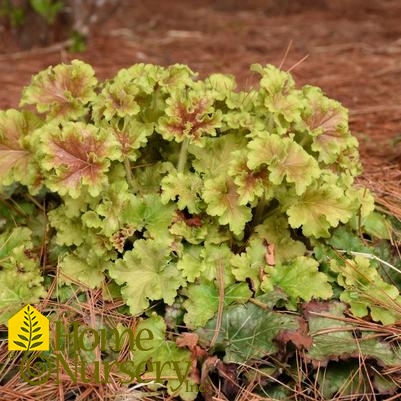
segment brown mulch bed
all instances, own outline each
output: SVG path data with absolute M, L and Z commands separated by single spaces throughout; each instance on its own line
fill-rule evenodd
M 121 5 L 110 18 L 102 18 L 91 34 L 86 51 L 82 53 L 68 53 L 62 43 L 29 50 L 19 49 L 18 38 L 0 38 L 0 108 L 17 107 L 22 87 L 29 82 L 31 75 L 50 65 L 79 58 L 91 63 L 101 79 L 111 77 L 121 68 L 140 62 L 162 64 L 185 63 L 203 76 L 216 71 L 234 74 L 242 87 L 254 84 L 255 77 L 248 72 L 251 63 L 271 63 L 291 71 L 300 85 L 308 83 L 321 87 L 330 97 L 338 99 L 350 110 L 350 127 L 359 140 L 365 172 L 362 181 L 374 191 L 378 202 L 401 218 L 401 141 L 397 143 L 401 135 L 401 3 L 397 0 L 288 0 L 284 1 L 266 0 L 174 0 L 164 1 L 152 0 L 142 1 L 121 0 Z

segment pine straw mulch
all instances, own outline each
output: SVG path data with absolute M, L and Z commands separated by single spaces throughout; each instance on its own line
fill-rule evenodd
M 359 180 L 359 182 L 372 191 L 374 195 L 378 209 L 385 213 L 395 217 L 401 221 L 401 173 L 400 162 L 395 161 L 383 164 L 382 160 L 375 157 L 364 158 L 365 173 L 363 175 Z
M 200 383 L 205 391 L 195 401 L 276 401 L 276 399 L 260 395 L 260 387 L 269 383 L 274 383 L 285 388 L 289 388 L 285 380 L 286 375 L 298 384 L 291 388 L 287 401 L 397 401 L 401 395 L 386 392 L 378 396 L 376 387 L 369 378 L 374 372 L 385 382 L 392 382 L 401 389 L 401 377 L 398 366 L 385 367 L 379 372 L 371 361 L 363 355 L 359 355 L 359 368 L 357 374 L 365 378 L 352 387 L 353 393 L 349 395 L 348 380 L 352 382 L 356 378 L 348 377 L 344 383 L 344 393 L 340 389 L 333 398 L 328 399 L 323 396 L 316 380 L 317 376 L 326 374 L 325 364 L 318 362 L 312 365 L 305 356 L 303 349 L 295 349 L 294 354 L 291 358 L 296 360 L 297 370 L 292 369 L 287 360 L 266 359 L 242 365 L 225 364 L 215 356 L 205 357 L 201 366 Z M 34 386 L 23 380 L 22 374 L 27 371 L 21 359 L 22 354 L 18 352 L 8 352 L 6 341 L 0 341 L 0 401 L 172 401 L 178 398 L 169 397 L 163 389 L 153 390 L 141 384 L 122 385 L 119 380 L 126 380 L 121 374 L 112 370 L 108 374 L 107 383 L 95 383 L 89 379 L 95 375 L 93 364 L 86 365 L 85 370 L 86 383 L 81 379 L 79 373 L 76 381 L 61 368 L 59 374 L 55 369 L 48 374 L 46 362 L 33 363 L 30 368 L 39 372 L 36 377 L 46 377 L 43 384 Z M 87 302 L 80 302 L 74 297 L 63 303 L 57 303 L 49 299 L 51 295 L 37 306 L 40 312 L 50 310 L 56 313 L 55 319 L 67 323 L 66 319 L 72 316 L 79 325 L 86 326 L 93 320 L 115 323 L 122 323 L 126 327 L 135 327 L 136 322 L 135 318 L 120 314 L 117 310 L 122 303 L 113 301 L 105 301 L 101 290 L 86 290 Z M 374 338 L 385 340 L 397 347 L 398 339 L 401 335 L 401 325 L 386 326 L 361 319 L 349 318 L 338 319 L 354 325 L 354 330 L 369 331 Z M 284 373 L 277 377 L 262 370 L 261 366 L 266 367 L 266 362 L 280 367 Z M 118 361 L 130 360 L 130 352 L 128 341 L 119 353 Z M 65 358 L 70 371 L 74 372 L 75 366 L 80 371 L 81 361 L 76 366 L 74 358 L 70 356 Z M 338 331 L 334 324 L 334 328 L 326 329 L 324 333 L 334 333 Z M 99 377 L 104 378 L 105 372 L 101 367 Z M 244 384 L 238 378 L 244 379 L 244 375 L 248 379 Z M 96 360 L 101 358 L 99 350 Z M 397 305 L 398 311 L 401 305 Z

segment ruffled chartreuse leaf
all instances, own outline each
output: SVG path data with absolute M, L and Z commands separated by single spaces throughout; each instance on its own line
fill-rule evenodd
M 367 188 L 361 187 L 351 187 L 347 189 L 347 197 L 354 199 L 359 205 L 358 216 L 357 216 L 361 224 L 364 224 L 365 219 L 374 211 L 375 207 L 375 200 L 373 195 Z
M 178 209 L 182 210 L 187 209 L 189 213 L 199 213 L 202 205 L 201 194 L 203 186 L 203 182 L 201 178 L 198 174 L 174 172 L 172 172 L 163 178 L 161 184 L 162 191 L 161 198 L 164 204 L 172 200 L 176 202 Z
M 183 305 L 187 312 L 184 317 L 184 321 L 187 327 L 191 329 L 204 326 L 214 315 L 217 311 L 218 307 L 218 289 L 213 282 L 205 282 L 201 283 L 198 283 L 194 285 L 190 285 L 186 291 L 188 298 Z
M 302 227 L 303 234 L 308 237 L 329 237 L 329 228 L 338 226 L 339 222 L 346 223 L 351 217 L 355 210 L 353 206 L 352 199 L 345 197 L 344 190 L 332 183 L 325 183 L 319 184 L 317 183 L 313 185 L 304 193 L 299 197 L 295 197 L 290 201 L 290 205 L 287 210 L 289 224 L 294 228 Z
M 270 113 L 270 118 L 275 122 L 275 128 L 279 134 L 284 134 L 290 126 L 290 124 L 301 120 L 301 114 L 304 106 L 305 100 L 301 91 L 295 89 L 295 83 L 291 75 L 287 72 L 283 71 L 272 65 L 264 67 L 257 64 L 251 65 L 251 70 L 261 74 L 260 87 L 260 92 L 263 99 L 263 105 Z M 260 113 L 264 107 L 259 107 Z
M 177 267 L 181 272 L 184 278 L 185 277 L 188 282 L 193 283 L 201 274 L 205 266 L 201 264 L 202 259 L 201 255 L 202 247 L 200 246 L 190 245 L 192 246 L 186 246 L 183 253 L 182 257 L 177 263 Z
M 176 296 L 178 288 L 184 284 L 184 280 L 177 267 L 172 254 L 173 250 L 168 242 L 155 239 L 149 239 L 147 240 L 136 240 L 135 245 L 133 250 L 125 252 L 123 259 L 119 259 L 115 261 L 114 265 L 109 268 L 109 274 L 118 284 L 122 285 L 122 294 L 133 315 L 142 313 L 149 305 L 149 300 L 159 300 L 163 299 L 167 304 L 172 304 Z
M 102 200 L 98 205 L 91 210 L 86 211 L 82 216 L 82 220 L 86 226 L 93 228 L 100 228 L 99 232 L 105 236 L 109 237 L 121 228 L 126 224 L 122 214 L 125 209 L 134 198 L 134 194 L 130 194 L 128 184 L 125 180 L 114 180 L 109 186 L 107 190 L 102 193 Z
M 318 271 L 319 263 L 310 257 L 300 256 L 291 261 L 283 264 L 278 264 L 273 267 L 265 269 L 267 273 L 261 285 L 262 290 L 266 292 L 272 291 L 274 287 L 281 288 L 288 297 L 288 305 L 289 309 L 296 309 L 297 304 L 300 300 L 309 301 L 314 298 L 329 299 L 333 294 L 331 285 L 329 284 L 327 275 Z
M 184 322 L 188 328 L 193 329 L 204 326 L 217 312 L 220 300 L 219 297 L 219 290 L 213 282 L 207 281 L 203 281 L 200 283 L 196 283 L 189 286 L 186 291 L 188 298 L 183 305 L 187 312 L 184 317 Z M 236 283 L 224 289 L 224 307 L 234 303 L 246 303 L 251 296 L 251 292 L 246 283 Z
M 41 275 L 40 258 L 33 247 L 31 231 L 25 227 L 17 227 L 12 230 L 3 232 L 0 236 L 0 324 L 6 324 L 7 320 L 22 307 L 27 304 L 34 304 L 38 302 L 40 298 L 46 295 L 42 283 L 43 279 Z
M 358 255 L 353 260 L 347 259 L 345 263 L 341 263 L 336 260 L 331 260 L 330 267 L 332 271 L 338 273 L 337 280 L 339 285 L 344 288 L 340 296 L 341 300 L 349 304 L 353 314 L 358 317 L 366 317 L 369 313 L 374 321 L 380 321 L 384 324 L 391 324 L 401 319 L 401 314 L 398 307 L 394 307 L 394 305 L 401 305 L 401 297 L 399 291 L 395 286 L 384 281 L 378 272 L 377 268 L 368 258 Z
M 253 237 L 249 241 L 249 243 L 244 252 L 232 256 L 231 263 L 233 266 L 232 272 L 236 280 L 245 282 L 249 278 L 252 282 L 252 287 L 258 289 L 260 284 L 262 274 L 266 266 L 266 261 L 265 257 L 266 253 L 266 244 L 262 239 Z
M 267 247 L 270 245 L 273 253 L 274 263 L 284 263 L 296 257 L 304 255 L 307 249 L 304 243 L 293 239 L 288 222 L 287 218 L 280 213 L 274 213 L 265 219 L 262 223 L 255 227 L 255 236 L 265 244 L 265 252 L 267 251 Z
M 228 173 L 233 179 L 235 185 L 236 185 L 239 196 L 239 201 L 241 205 L 251 204 L 255 204 L 258 199 L 263 197 L 264 201 L 272 199 L 274 195 L 273 186 L 269 179 L 267 171 L 262 168 L 250 170 L 247 164 L 248 156 L 244 150 L 239 150 L 232 153 L 232 159 L 229 164 Z
M 224 176 L 220 176 L 214 179 L 209 179 L 204 182 L 203 198 L 207 204 L 207 213 L 212 216 L 218 216 L 218 220 L 221 225 L 228 224 L 231 231 L 236 235 L 242 235 L 246 223 L 252 219 L 252 212 L 251 208 L 245 205 L 241 205 L 236 186 L 232 180 Z
M 148 138 L 153 132 L 154 128 L 154 124 L 141 122 L 131 118 L 127 119 L 124 119 L 121 124 L 121 120 L 112 120 L 109 124 L 105 124 L 104 126 L 111 129 L 114 135 L 120 144 L 123 158 L 132 161 L 137 160 L 140 155 L 139 149 L 143 147 L 147 144 Z
M 93 196 L 99 195 L 108 181 L 106 173 L 109 169 L 111 160 L 115 160 L 121 157 L 120 147 L 116 140 L 109 132 L 90 124 L 78 123 L 66 123 L 60 127 L 56 125 L 50 124 L 43 128 L 41 165 L 47 171 L 45 183 L 52 190 L 57 192 L 61 195 L 69 195 L 74 198 L 78 198 L 83 187 Z
M 164 93 L 168 93 L 176 88 L 180 88 L 183 89 L 192 85 L 193 81 L 197 74 L 192 71 L 188 66 L 181 64 L 175 64 L 165 68 L 158 65 L 139 63 L 128 68 L 120 70 L 114 79 L 116 81 L 122 81 L 130 85 L 134 85 L 144 94 L 152 95 L 158 87 L 162 88 Z
M 217 310 L 219 299 L 219 289 L 224 291 L 224 301 L 227 305 L 233 302 L 243 302 L 244 296 L 247 300 L 251 294 L 247 284 L 245 283 L 235 283 L 233 275 L 231 262 L 233 255 L 229 247 L 224 244 L 218 245 L 207 244 L 203 247 L 191 247 L 191 256 L 183 258 L 179 265 L 184 275 L 192 279 L 200 276 L 202 282 L 189 286 L 187 290 L 189 299 L 183 304 L 188 311 L 188 313 L 184 319 L 187 325 L 194 327 L 199 327 L 212 317 Z M 194 270 L 197 263 L 198 267 L 198 273 Z M 210 306 L 206 306 L 209 302 Z
M 106 121 L 110 121 L 114 117 L 119 118 L 130 117 L 134 116 L 140 112 L 140 107 L 134 98 L 138 95 L 139 89 L 133 85 L 128 85 L 122 81 L 116 80 L 113 82 L 107 82 L 99 95 L 93 105 L 95 118 L 99 121 L 101 117 L 104 117 Z
M 81 246 L 76 250 L 66 254 L 61 259 L 59 263 L 60 272 L 59 276 L 60 282 L 69 283 L 73 282 L 91 288 L 96 288 L 101 286 L 105 279 L 105 271 L 113 265 L 110 260 L 111 254 L 102 248 L 103 244 L 100 238 L 94 238 L 91 240 L 86 239 L 85 244 Z
M 284 94 L 290 90 L 295 88 L 295 84 L 294 80 L 290 74 L 272 65 L 268 65 L 264 67 L 259 64 L 252 64 L 251 67 L 251 71 L 258 72 L 261 76 L 260 83 L 260 87 L 264 90 L 270 95 L 274 95 L 280 93 Z
M 373 194 L 366 188 L 358 188 L 352 187 L 347 190 L 347 197 L 354 198 L 356 203 L 359 203 L 359 208 L 357 213 L 353 216 L 348 225 L 353 228 L 351 229 L 365 232 L 369 235 L 376 238 L 389 240 L 391 236 L 391 229 L 390 224 L 384 215 L 375 211 L 375 200 Z
M 132 165 L 131 167 L 135 174 L 132 175 L 132 179 L 130 185 L 132 192 L 143 195 L 145 194 L 154 195 L 155 193 L 159 194 L 161 191 L 161 182 L 164 177 L 169 173 L 175 170 L 174 166 L 169 162 L 161 161 L 153 163 L 144 163 L 144 167 L 140 161 L 138 161 L 139 166 Z
M 150 96 L 159 79 L 166 74 L 159 66 L 141 64 L 137 64 L 127 69 L 121 69 L 112 80 L 107 81 L 96 99 L 93 103 L 93 110 L 94 120 L 97 122 L 103 119 L 107 121 L 114 119 L 118 122 L 120 118 L 127 118 L 138 117 L 146 101 L 151 101 Z
M 198 173 L 206 173 L 210 176 L 217 176 L 226 172 L 228 164 L 237 155 L 236 151 L 243 151 L 248 141 L 244 135 L 237 133 L 231 133 L 220 137 L 214 138 L 205 138 L 203 147 L 193 146 L 189 146 L 189 152 L 195 156 L 195 160 L 193 160 L 192 165 Z
M 233 255 L 232 251 L 226 243 L 216 244 L 206 244 L 202 247 L 201 254 L 202 261 L 200 266 L 201 276 L 207 280 L 212 281 L 216 279 L 217 280 L 226 287 L 235 282 L 232 272 L 231 259 Z
M 21 105 L 35 105 L 39 113 L 47 113 L 47 121 L 54 118 L 68 120 L 76 120 L 88 113 L 87 104 L 96 98 L 95 88 L 97 84 L 97 80 L 94 75 L 94 70 L 90 65 L 78 60 L 74 60 L 69 64 L 60 64 L 54 67 L 52 66 L 34 76 L 29 86 L 25 88 L 21 101 Z
M 176 215 L 177 216 L 173 224 L 169 228 L 170 233 L 177 237 L 180 237 L 190 244 L 200 244 L 208 238 L 209 228 L 208 224 L 204 224 L 204 222 L 197 217 L 186 219 L 184 215 L 178 212 Z M 196 224 L 192 224 L 191 220 L 196 222 Z
M 259 106 L 262 102 L 262 97 L 258 91 L 254 89 L 252 89 L 245 91 L 234 91 L 228 94 L 225 102 L 229 110 L 236 111 L 233 113 L 228 112 L 224 114 L 224 120 L 228 116 L 227 122 L 233 118 L 233 126 L 229 122 L 228 125 L 233 128 L 245 127 L 255 127 L 254 122 L 260 123 L 259 119 L 255 120 L 251 115 L 250 112 L 255 110 L 255 106 Z M 240 121 L 246 121 L 252 124 L 248 126 L 248 124 L 241 124 Z
M 357 139 L 351 135 L 348 126 L 348 111 L 340 103 L 324 96 L 320 88 L 307 86 L 302 90 L 308 102 L 304 114 L 304 119 L 307 126 L 313 139 L 311 146 L 312 150 L 319 153 L 318 160 L 327 164 L 335 162 L 338 156 L 348 148 L 355 148 L 359 145 Z
M 172 238 L 168 230 L 168 229 L 174 218 L 175 206 L 172 204 L 164 205 L 157 194 L 146 194 L 142 196 L 130 196 L 128 201 L 124 206 L 123 210 L 121 210 L 120 220 L 122 224 L 125 224 L 137 231 L 141 231 L 145 237 L 157 239 L 161 241 L 163 238 L 167 242 Z M 112 204 L 109 205 L 111 208 Z
M 209 75 L 205 82 L 208 91 L 213 98 L 219 101 L 223 101 L 234 92 L 237 85 L 234 76 L 217 73 Z
M 306 189 L 321 173 L 319 166 L 315 159 L 310 155 L 298 144 L 289 139 L 274 135 L 266 135 L 253 139 L 248 145 L 249 150 L 248 163 L 248 168 L 253 169 L 257 168 L 265 164 L 270 172 L 269 179 L 274 185 L 280 185 L 286 178 L 286 182 L 294 184 L 297 195 L 302 195 Z
M 88 230 L 84 227 L 82 223 L 86 223 L 81 219 L 80 215 L 74 217 L 70 216 L 66 218 L 68 209 L 67 209 L 66 205 L 62 205 L 57 208 L 48 212 L 47 216 L 51 227 L 55 228 L 56 230 L 55 240 L 58 245 L 64 245 L 69 246 L 74 245 L 79 246 L 85 241 L 86 235 Z
M 391 230 L 389 221 L 387 220 L 385 216 L 377 212 L 372 212 L 367 216 L 366 216 L 363 222 L 363 230 L 368 234 L 374 237 L 382 239 L 386 239 L 391 240 Z

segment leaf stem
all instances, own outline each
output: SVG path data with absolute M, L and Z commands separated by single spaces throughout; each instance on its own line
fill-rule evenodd
M 189 144 L 189 138 L 185 138 L 181 145 L 181 146 L 177 168 L 178 172 L 181 173 L 183 172 L 187 161 L 188 150 Z
M 250 298 L 249 301 L 250 302 L 264 309 L 268 309 L 268 305 L 254 298 Z
M 126 178 L 128 183 L 131 188 L 134 188 L 134 181 L 132 173 L 132 170 L 130 162 L 128 158 L 124 158 L 124 166 L 126 174 Z
M 255 226 L 261 223 L 264 216 L 264 213 L 266 205 L 266 201 L 265 197 L 262 197 L 259 201 L 255 211 L 254 218 L 254 226 Z
M 224 286 L 225 288 L 224 279 L 224 266 L 222 261 L 218 261 L 217 270 L 217 281 L 219 293 L 219 299 L 217 315 L 216 320 L 216 325 L 213 336 L 210 343 L 210 348 L 213 348 L 217 340 L 221 330 L 223 316 L 224 302 L 225 293 Z
M 310 138 L 308 134 L 305 134 L 302 138 L 298 143 L 298 144 L 304 148 L 306 144 L 307 144 L 309 140 L 310 142 Z
M 32 196 L 28 193 L 26 193 L 27 198 L 33 203 L 43 212 L 45 212 L 45 208 Z

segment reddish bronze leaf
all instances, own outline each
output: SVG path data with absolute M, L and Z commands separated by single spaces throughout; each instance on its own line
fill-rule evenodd
M 54 67 L 51 66 L 34 76 L 30 85 L 24 91 L 20 105 L 29 104 L 34 104 L 39 112 L 47 112 L 49 119 L 57 117 L 76 119 L 84 115 L 87 111 L 84 106 L 91 100 L 95 98 L 94 88 L 97 83 L 93 69 L 90 65 L 78 60 L 74 60 L 69 64 L 61 64 Z
M 15 179 L 27 183 L 26 179 L 29 175 L 33 181 L 33 176 L 36 172 L 36 168 L 32 164 L 32 154 L 27 143 L 24 140 L 28 133 L 38 125 L 38 122 L 30 116 L 13 109 L 4 112 L 0 112 L 0 175 L 3 183 L 10 183 Z
M 107 179 L 104 173 L 108 170 L 110 159 L 116 159 L 120 154 L 118 145 L 114 138 L 105 131 L 100 130 L 94 126 L 81 123 L 68 123 L 60 130 L 55 127 L 47 144 L 47 162 L 45 165 L 48 170 L 54 170 L 55 176 L 50 178 L 50 185 L 51 189 L 55 189 L 62 193 L 69 192 L 71 196 L 75 196 L 80 185 L 87 185 L 90 193 L 95 197 L 101 190 L 101 186 Z
M 3 126 L 0 121 L 0 175 L 3 176 L 7 174 L 12 168 L 18 168 L 23 169 L 27 165 L 30 156 L 30 152 L 22 147 L 19 141 L 20 133 L 17 126 L 9 124 L 7 128 Z M 2 131 L 6 131 L 6 138 L 1 135 Z
M 166 111 L 167 116 L 160 119 L 159 129 L 166 140 L 170 140 L 174 138 L 177 142 L 181 142 L 185 138 L 189 138 L 193 141 L 198 141 L 203 134 L 216 135 L 215 129 L 220 127 L 220 114 L 213 109 L 211 100 L 206 97 L 192 95 L 185 99 L 181 99 L 174 97 L 167 101 L 170 105 Z
M 304 318 L 299 318 L 299 328 L 295 330 L 288 329 L 280 331 L 275 340 L 280 344 L 281 347 L 285 347 L 286 344 L 290 342 L 299 350 L 304 349 L 309 349 L 312 345 L 313 341 L 312 337 L 308 333 L 308 324 Z

